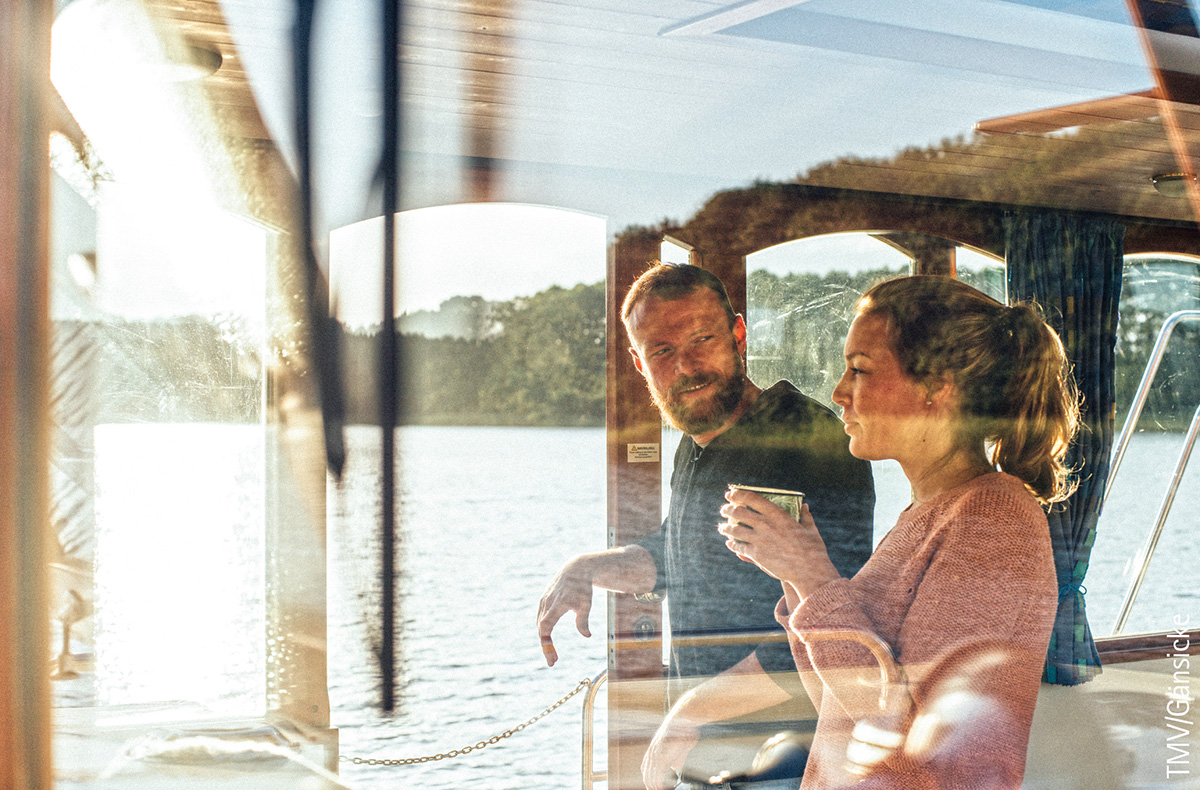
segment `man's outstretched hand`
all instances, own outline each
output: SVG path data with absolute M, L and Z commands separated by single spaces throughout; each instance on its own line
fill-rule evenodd
M 590 637 L 589 618 L 593 594 L 593 575 L 588 558 L 578 557 L 567 563 L 558 573 L 541 598 L 538 611 L 538 631 L 544 656 L 548 666 L 554 666 L 558 657 L 552 641 L 551 633 L 557 621 L 569 611 L 575 611 L 576 626 L 581 636 Z

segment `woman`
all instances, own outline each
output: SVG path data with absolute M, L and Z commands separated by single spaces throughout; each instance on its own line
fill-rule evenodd
M 731 491 L 721 512 L 729 521 L 719 528 L 731 550 L 781 581 L 784 593 L 775 614 L 788 630 L 794 658 L 820 715 L 802 788 L 840 787 L 859 781 L 847 756 L 856 722 L 874 724 L 880 750 L 869 750 L 867 786 L 894 788 L 1020 787 L 1032 715 L 1057 604 L 1057 586 L 1048 526 L 1041 505 L 1065 499 L 1072 489 L 1063 459 L 1078 422 L 1078 405 L 1059 338 L 1030 306 L 1007 307 L 949 277 L 913 276 L 882 282 L 861 297 L 845 346 L 846 369 L 834 393 L 856 458 L 898 461 L 912 488 L 912 502 L 854 579 L 841 578 L 830 563 L 806 505 L 798 522 L 765 500 L 747 492 Z M 891 649 L 906 678 L 888 722 L 879 719 L 877 664 L 866 649 L 853 641 L 820 639 L 819 633 L 848 630 L 879 638 Z M 854 738 L 872 730 L 862 723 Z

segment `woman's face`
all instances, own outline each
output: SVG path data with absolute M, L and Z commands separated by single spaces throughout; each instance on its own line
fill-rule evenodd
M 833 401 L 843 408 L 842 419 L 850 439 L 849 451 L 859 459 L 874 460 L 894 459 L 902 462 L 927 458 L 933 453 L 942 452 L 942 442 L 930 440 L 936 434 L 930 430 L 933 405 L 926 387 L 907 375 L 888 344 L 886 318 L 868 314 L 855 319 L 850 328 L 845 345 L 846 370 L 833 393 Z

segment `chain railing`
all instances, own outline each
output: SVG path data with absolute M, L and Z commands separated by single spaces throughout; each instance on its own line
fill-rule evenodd
M 380 766 L 403 766 L 433 762 L 459 757 L 495 744 L 525 729 L 551 713 L 594 683 L 593 678 L 584 678 L 568 693 L 557 701 L 529 719 L 516 726 L 475 744 L 432 755 L 408 758 L 377 758 L 355 757 L 343 755 L 339 757 L 340 761 L 357 765 Z

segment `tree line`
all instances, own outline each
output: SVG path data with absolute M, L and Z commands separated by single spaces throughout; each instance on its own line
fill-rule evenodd
M 404 316 L 396 320 L 401 396 L 398 418 L 402 424 L 453 424 L 592 426 L 604 424 L 605 372 L 605 287 L 601 282 L 565 288 L 558 286 L 507 302 L 488 303 L 478 297 L 448 300 L 455 321 L 438 325 L 435 317 L 423 316 L 419 327 L 465 328 L 465 332 L 434 337 L 405 330 Z M 231 319 L 196 315 L 154 320 L 55 321 L 54 387 L 61 418 L 89 424 L 155 422 L 257 422 L 263 413 L 264 381 L 262 342 Z M 338 328 L 347 423 L 378 423 L 377 390 L 378 330 Z
M 566 426 L 596 426 L 605 424 L 605 290 L 603 282 L 566 288 L 555 286 L 534 295 L 490 305 L 483 320 L 474 321 L 465 336 L 430 337 L 405 331 L 403 318 L 397 320 L 397 362 L 401 375 L 400 423 L 423 424 Z M 377 391 L 378 332 L 342 332 L 348 422 L 368 424 L 378 422 Z
M 496 304 L 476 298 L 450 300 L 459 330 L 434 337 L 405 330 L 403 317 L 396 321 L 401 389 L 400 424 L 595 426 L 605 423 L 605 291 L 603 283 L 550 288 L 534 295 Z M 110 422 L 255 422 L 261 418 L 264 394 L 262 349 L 230 319 L 194 316 L 155 321 L 56 322 L 56 395 L 76 409 L 85 403 L 95 424 Z M 896 274 L 888 271 L 809 273 L 780 276 L 762 270 L 751 272 L 747 284 L 751 377 L 765 385 L 783 377 L 826 403 L 841 373 L 844 332 L 857 297 L 878 279 Z M 1121 298 L 1121 329 L 1117 344 L 1118 425 L 1123 418 L 1165 317 L 1181 305 L 1194 304 L 1198 288 L 1195 268 L 1142 262 L 1130 269 Z M 1200 329 L 1186 325 L 1177 330 L 1145 408 L 1141 426 L 1149 430 L 1183 430 L 1191 419 L 1200 389 L 1200 356 L 1186 350 L 1200 342 Z M 339 330 L 347 423 L 377 423 L 378 330 Z M 973 275 L 994 288 L 1001 269 Z

